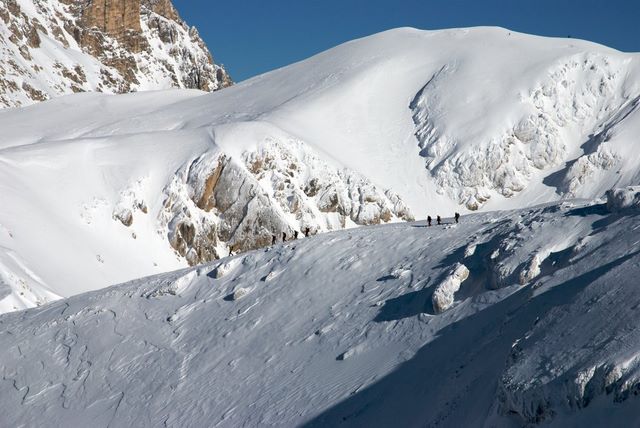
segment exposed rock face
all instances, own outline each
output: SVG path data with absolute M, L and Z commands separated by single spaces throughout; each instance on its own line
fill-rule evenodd
M 184 168 L 165 189 L 166 197 L 160 220 L 161 230 L 167 230 L 169 243 L 175 251 L 192 265 L 202 263 L 234 253 L 270 246 L 274 238 L 280 243 L 284 233 L 289 241 L 298 233 L 298 237 L 303 237 L 308 228 L 310 234 L 358 225 L 378 224 L 402 220 L 411 221 L 413 217 L 405 204 L 396 194 L 379 189 L 365 178 L 350 170 L 334 168 L 323 161 L 303 142 L 292 139 L 287 141 L 269 140 L 258 146 L 256 150 L 246 151 L 240 159 L 234 159 L 223 153 L 215 151 L 205 153 Z
M 640 186 L 631 186 L 624 188 L 617 188 L 609 190 L 606 194 L 607 200 L 607 209 L 611 212 L 619 212 L 628 210 L 635 211 L 640 210 Z
M 139 0 L 91 0 L 84 8 L 82 15 L 82 19 L 86 28 L 96 27 L 101 31 L 120 40 L 126 37 L 127 32 L 131 31 L 140 33 L 142 30 L 140 23 L 140 13 L 141 5 Z
M 445 110 L 440 104 L 444 98 L 440 92 L 444 83 L 456 75 L 455 67 L 444 67 L 422 88 L 411 104 L 418 143 L 427 168 L 440 187 L 439 191 L 471 210 L 479 210 L 492 196 L 499 195 L 509 198 L 524 190 L 535 175 L 559 166 L 566 161 L 572 143 L 566 130 L 576 127 L 585 130 L 584 153 L 551 180 L 558 194 L 568 197 L 577 197 L 587 181 L 599 172 L 613 169 L 621 160 L 609 142 L 613 127 L 637 107 L 638 99 L 630 104 L 624 90 L 628 64 L 625 60 L 597 53 L 581 53 L 557 61 L 541 76 L 539 84 L 521 96 L 519 117 L 508 122 L 500 133 L 479 136 L 477 144 L 470 144 L 457 134 L 457 130 L 443 129 L 437 118 L 437 112 Z
M 170 20 L 177 21 L 180 19 L 177 12 L 173 6 L 170 0 L 143 0 L 143 4 L 145 5 L 148 10 L 150 10 L 159 15 Z
M 25 0 L 8 0 L 0 3 L 0 48 L 4 59 L 0 66 L 0 107 L 12 107 L 26 105 L 68 93 L 87 91 L 98 91 L 112 93 L 171 88 L 189 88 L 212 91 L 231 85 L 232 81 L 222 67 L 215 64 L 211 55 L 195 28 L 189 28 L 179 16 L 170 0 L 54 0 L 47 2 L 32 2 Z

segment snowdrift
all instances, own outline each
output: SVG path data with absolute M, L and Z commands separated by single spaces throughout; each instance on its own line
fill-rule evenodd
M 554 426 L 639 424 L 637 391 L 640 387 L 639 331 L 637 325 L 639 258 L 638 234 L 640 219 L 633 211 L 611 214 L 603 203 L 567 202 L 514 211 L 466 215 L 457 226 L 448 218 L 443 226 L 426 227 L 422 222 L 367 227 L 329 233 L 250 252 L 197 267 L 143 279 L 0 317 L 0 360 L 4 369 L 0 390 L 0 419 L 5 426 L 64 424 L 100 426 L 295 426 L 520 426 L 542 422 Z M 431 302 L 444 282 L 467 277 L 442 314 Z M 535 258 L 538 272 L 527 276 Z

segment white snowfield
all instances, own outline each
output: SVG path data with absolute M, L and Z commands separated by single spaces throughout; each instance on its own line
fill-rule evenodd
M 640 218 L 635 210 L 609 211 L 604 203 L 572 201 L 518 210 L 465 215 L 457 226 L 447 217 L 443 226 L 427 227 L 424 222 L 373 226 L 333 232 L 242 254 L 197 267 L 146 278 L 0 317 L 0 425 L 7 426 L 447 426 L 515 427 L 539 423 L 549 426 L 637 426 L 640 422 L 637 393 L 640 389 L 640 335 L 637 323 L 640 294 L 636 283 L 640 270 Z M 452 304 L 439 314 L 432 305 L 432 294 L 464 264 L 469 274 L 454 293 Z M 537 263 L 538 274 L 523 274 L 531 271 Z
M 610 189 L 639 183 L 640 87 L 639 57 L 580 40 L 534 37 L 496 28 L 425 31 L 402 28 L 347 43 L 303 61 L 212 94 L 190 91 L 147 92 L 119 96 L 79 94 L 24 108 L 0 111 L 0 297 L 0 312 L 6 312 L 149 275 L 210 261 L 229 254 L 270 245 L 274 236 L 311 233 L 453 213 L 453 211 L 510 209 L 566 198 L 597 198 Z M 535 262 L 523 280 L 536 272 Z

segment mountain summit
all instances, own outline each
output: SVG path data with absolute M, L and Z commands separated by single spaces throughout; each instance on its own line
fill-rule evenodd
M 90 91 L 114 93 L 175 88 L 189 88 L 213 91 L 231 85 L 231 80 L 224 68 L 216 64 L 196 29 L 188 26 L 180 17 L 170 0 L 53 0 L 45 2 L 25 0 L 9 0 L 0 4 L 0 47 L 4 59 L 0 64 L 0 107 L 16 107 L 70 93 Z

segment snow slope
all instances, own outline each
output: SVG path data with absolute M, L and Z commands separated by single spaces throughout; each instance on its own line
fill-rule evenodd
M 138 133 L 123 132 L 104 136 L 89 136 L 96 126 L 106 126 L 167 105 L 177 105 L 202 93 L 178 91 L 107 97 L 93 93 L 64 98 L 34 106 L 0 113 L 1 121 L 8 126 L 7 138 L 0 143 L 0 185 L 3 201 L 0 211 L 0 280 L 9 291 L 0 302 L 0 311 L 4 312 L 40 304 L 58 296 L 64 297 L 155 273 L 167 271 L 228 255 L 230 250 L 239 251 L 271 244 L 272 235 L 303 233 L 308 226 L 312 233 L 350 226 L 411 217 L 403 203 L 391 193 L 382 191 L 357 174 L 329 165 L 308 147 L 267 124 L 255 127 L 257 134 L 268 132 L 280 141 L 265 138 L 257 149 L 236 160 L 228 158 L 215 143 L 217 138 L 212 128 L 200 127 Z M 212 176 L 219 184 L 209 186 Z M 34 124 L 34 117 L 44 118 Z
M 635 280 L 640 273 L 637 207 L 627 204 L 610 213 L 604 203 L 573 201 L 518 210 L 466 215 L 458 226 L 445 218 L 445 225 L 428 228 L 422 222 L 367 227 L 329 233 L 238 255 L 205 265 L 135 281 L 0 317 L 0 421 L 2 425 L 149 426 L 516 426 L 543 422 L 555 426 L 603 425 L 632 426 L 639 423 L 637 393 L 640 384 L 639 333 L 636 313 L 640 299 Z M 436 313 L 434 291 L 455 276 L 459 286 L 452 305 Z M 625 200 L 637 198 L 637 190 L 631 189 Z M 463 266 L 468 270 L 468 276 L 458 274 Z
M 637 179 L 637 155 L 631 152 L 636 139 L 627 130 L 637 127 L 637 100 L 640 95 L 638 57 L 581 40 L 534 37 L 495 27 L 436 31 L 397 29 L 348 43 L 291 66 L 260 76 L 221 94 L 214 94 L 183 104 L 180 116 L 188 127 L 223 123 L 241 130 L 247 121 L 267 121 L 317 148 L 345 166 L 395 190 L 418 212 L 432 205 L 453 208 L 460 202 L 476 209 L 489 199 L 488 207 L 498 209 L 526 205 L 534 198 L 543 201 L 564 196 L 602 195 L 615 180 L 622 184 Z M 150 121 L 148 129 L 157 127 L 174 114 L 145 116 Z M 227 143 L 218 141 L 227 150 L 237 150 L 238 140 L 245 139 L 235 131 Z
M 10 291 L 0 305 L 3 312 L 156 273 L 206 262 L 226 255 L 270 245 L 274 236 L 319 232 L 470 210 L 510 209 L 572 197 L 596 198 L 612 187 L 638 184 L 640 159 L 636 146 L 639 127 L 640 72 L 637 54 L 625 54 L 586 41 L 536 37 L 494 28 L 425 31 L 403 28 L 350 42 L 301 62 L 211 94 L 176 91 L 115 95 L 79 94 L 24 108 L 0 112 L 0 184 L 3 200 L 0 210 L 0 279 Z

